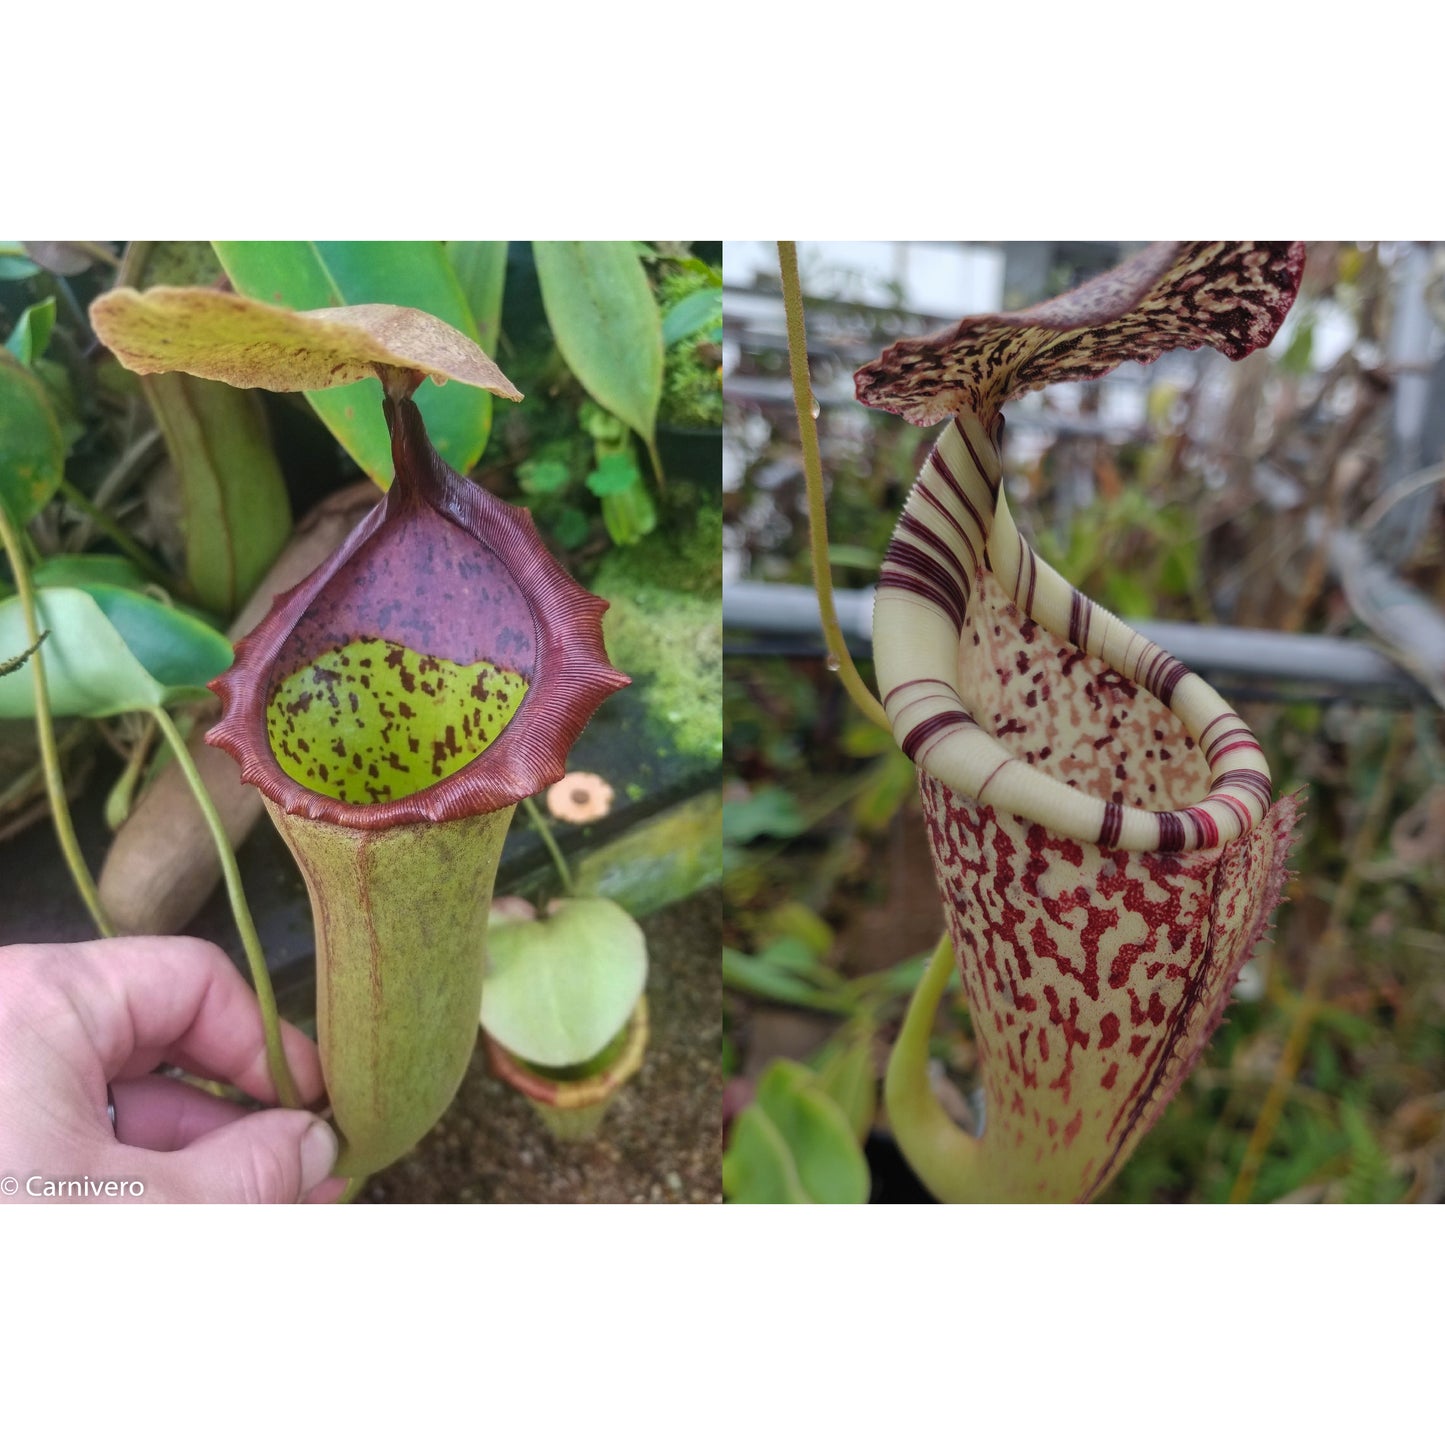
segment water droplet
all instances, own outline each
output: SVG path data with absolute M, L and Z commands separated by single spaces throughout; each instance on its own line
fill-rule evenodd
M 819 418 L 821 410 L 820 404 L 814 395 L 811 402 L 811 414 L 814 420 Z
M 828 671 L 836 673 L 840 670 L 841 664 L 839 659 L 836 655 L 829 653 L 826 658 L 825 664 Z

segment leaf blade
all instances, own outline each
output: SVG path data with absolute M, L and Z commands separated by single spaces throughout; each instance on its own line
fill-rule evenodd
M 629 242 L 540 242 L 532 244 L 547 318 L 565 362 L 591 396 L 645 439 L 650 450 L 654 449 L 656 417 L 661 395 L 664 357 L 661 320 L 640 260 Z
M 52 497 L 62 481 L 66 450 L 58 422 L 42 383 L 19 363 L 8 351 L 0 350 L 0 502 L 17 526 L 24 526 Z

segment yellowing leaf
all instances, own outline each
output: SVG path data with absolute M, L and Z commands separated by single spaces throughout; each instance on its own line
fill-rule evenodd
M 374 377 L 378 365 L 420 371 L 440 382 L 453 379 L 517 401 L 522 396 L 477 344 L 445 322 L 415 309 L 377 303 L 294 313 L 235 294 L 201 288 L 158 287 L 142 293 L 126 287 L 103 294 L 91 305 L 91 319 L 97 335 L 128 368 L 141 374 L 180 371 L 237 386 L 283 391 L 321 390 Z

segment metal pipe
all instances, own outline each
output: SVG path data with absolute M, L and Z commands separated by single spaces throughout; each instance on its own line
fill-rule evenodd
M 1254 697 L 1331 700 L 1345 698 L 1404 706 L 1434 703 L 1428 692 L 1407 672 L 1367 642 L 1350 639 L 1172 622 L 1131 620 L 1129 624 L 1202 675 L 1247 680 Z M 759 651 L 807 656 L 822 655 L 823 645 L 816 600 L 810 587 L 738 581 L 724 586 L 723 611 L 727 653 L 744 656 L 750 649 L 741 635 L 748 634 L 760 640 Z M 846 637 L 865 656 L 871 651 L 872 589 L 835 592 L 840 625 Z

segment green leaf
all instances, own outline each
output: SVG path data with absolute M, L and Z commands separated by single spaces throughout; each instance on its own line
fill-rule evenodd
M 669 307 L 662 319 L 663 344 L 666 349 L 706 328 L 721 328 L 723 316 L 722 289 L 706 288 L 683 297 Z
M 11 241 L 0 241 L 0 281 L 24 280 L 39 273 L 41 268 L 29 259 L 24 250 L 22 243 Z
M 846 1114 L 806 1067 L 792 1060 L 775 1060 L 759 1080 L 755 1101 L 737 1117 L 723 1162 L 724 1190 L 733 1202 L 818 1203 L 862 1203 L 867 1200 L 870 1180 L 867 1165 Z
M 259 398 L 224 384 L 179 372 L 145 377 L 143 389 L 159 424 L 180 484 L 187 577 L 200 604 L 229 619 L 239 611 L 287 542 L 293 525 L 286 485 L 269 438 Z
M 287 242 L 214 242 L 215 249 L 235 288 L 245 296 L 298 311 L 382 302 L 411 307 L 442 319 L 475 342 L 478 330 L 466 298 L 439 242 Z M 307 392 L 312 407 L 359 465 L 383 487 L 389 486 L 393 470 L 378 381 L 369 380 L 335 390 Z M 480 458 L 490 430 L 491 400 L 487 393 L 469 386 L 422 387 L 415 397 L 434 447 L 455 469 L 466 473 Z
M 447 322 L 474 342 L 479 342 L 478 322 L 441 242 L 316 242 L 323 263 L 349 305 L 380 302 L 411 307 Z M 493 404 L 489 392 L 468 386 L 423 387 L 416 399 L 433 447 L 457 470 L 465 474 L 477 463 L 485 449 L 490 430 Z
M 98 584 L 89 588 L 47 587 L 38 590 L 36 604 L 39 627 L 50 632 L 42 651 L 52 709 L 57 716 L 100 717 L 205 697 L 204 685 L 230 666 L 232 650 L 225 638 L 194 618 L 137 593 Z M 0 679 L 0 717 L 33 717 L 34 697 L 32 680 L 23 672 Z M 18 597 L 0 603 L 0 657 L 15 654 L 29 643 Z
M 723 834 L 725 841 L 736 844 L 744 844 L 764 835 L 787 839 L 797 836 L 806 830 L 807 824 L 794 797 L 775 784 L 757 788 L 747 799 L 736 802 L 729 801 L 724 807 Z
M 495 353 L 499 334 L 506 273 L 508 243 L 503 241 L 444 242 L 445 252 L 468 304 L 475 324 L 479 343 L 489 355 Z
M 135 564 L 125 557 L 102 554 L 59 554 L 46 559 L 32 569 L 32 581 L 36 587 L 79 587 L 83 589 L 98 585 L 141 591 L 146 585 L 146 581 Z
M 7 351 L 0 351 L 0 502 L 17 526 L 24 526 L 53 496 L 63 477 L 65 449 L 59 425 L 42 384 Z
M 517 468 L 517 477 L 522 490 L 529 495 L 540 496 L 552 494 L 566 487 L 571 477 L 570 469 L 565 462 L 554 457 L 536 457 L 521 463 Z
M 522 1060 L 546 1067 L 569 1067 L 593 1058 L 620 1032 L 634 1010 L 645 986 L 647 962 L 645 939 L 639 926 L 621 906 L 602 898 L 577 898 L 559 901 L 547 917 L 530 921 L 494 916 L 487 933 L 488 965 L 480 1020 L 487 1033 Z
M 764 1111 L 756 1105 L 751 1105 L 740 1113 L 734 1122 L 722 1165 L 723 1186 L 727 1199 L 734 1204 L 805 1204 L 815 1202 L 803 1188 L 792 1152 L 781 1132 Z
M 784 949 L 796 945 L 796 940 L 773 946 L 756 956 L 724 948 L 722 967 L 723 981 L 726 987 L 773 1001 L 820 1011 L 837 1011 L 844 1007 L 830 992 L 793 967 Z
M 587 488 L 598 497 L 614 496 L 629 490 L 641 481 L 640 472 L 632 458 L 624 454 L 616 453 L 601 458 L 596 469 L 589 473 L 585 480 Z
M 632 246 L 625 242 L 538 242 L 533 246 L 539 283 L 548 320 L 565 362 L 591 396 L 605 409 L 617 415 L 644 438 L 655 456 L 655 423 L 662 389 L 664 352 L 660 317 L 641 262 Z
M 55 297 L 48 298 L 27 308 L 21 315 L 5 344 L 7 350 L 28 368 L 45 352 L 53 329 L 56 312 Z

